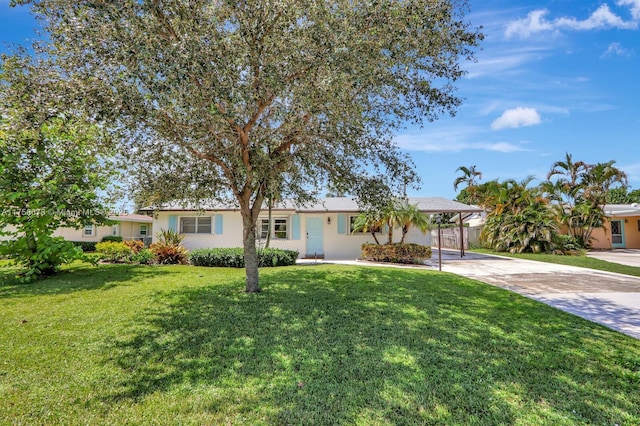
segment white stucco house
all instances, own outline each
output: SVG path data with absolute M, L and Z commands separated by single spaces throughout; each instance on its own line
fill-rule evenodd
M 360 211 L 356 202 L 349 197 L 333 197 L 318 200 L 315 204 L 302 207 L 298 207 L 287 201 L 280 203 L 272 208 L 271 239 L 270 247 L 299 251 L 300 257 L 336 259 L 355 259 L 361 255 L 361 247 L 363 243 L 375 243 L 370 233 L 352 233 L 353 224 Z M 148 207 L 140 211 L 144 213 L 153 213 L 153 228 L 155 232 L 165 229 L 171 229 L 185 235 L 183 243 L 187 249 L 227 247 L 242 247 L 242 218 L 237 206 L 226 206 L 218 204 L 202 205 L 200 209 L 185 207 L 178 203 L 173 203 L 158 208 Z M 426 214 L 436 214 L 446 212 L 465 214 L 481 211 L 477 208 L 443 198 L 409 198 L 409 203 L 418 206 L 419 210 Z M 258 244 L 264 244 L 269 227 L 268 211 L 264 208 L 258 220 Z M 418 229 L 411 229 L 407 236 L 407 241 L 424 245 L 431 245 L 431 235 L 423 234 Z M 397 243 L 402 234 L 399 229 L 394 232 L 394 238 Z M 380 234 L 379 240 L 386 243 L 386 235 Z

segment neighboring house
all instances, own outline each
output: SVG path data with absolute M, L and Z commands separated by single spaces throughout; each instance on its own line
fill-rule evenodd
M 605 205 L 604 211 L 607 218 L 603 228 L 598 228 L 593 231 L 591 243 L 593 249 L 615 249 L 619 248 L 640 249 L 640 206 L 637 202 L 633 204 L 613 204 Z
M 293 250 L 297 250 L 301 256 L 310 258 L 353 259 L 361 256 L 361 247 L 363 243 L 375 243 L 370 233 L 352 233 L 353 224 L 360 211 L 357 204 L 353 199 L 345 197 L 321 198 L 317 203 L 304 207 L 295 207 L 292 203 L 285 201 L 272 208 L 270 247 Z M 157 231 L 171 229 L 185 235 L 183 243 L 187 249 L 224 247 L 242 247 L 242 219 L 238 208 L 219 205 L 207 205 L 199 209 L 184 207 L 179 204 L 171 204 L 158 209 L 146 208 L 141 211 L 154 212 L 153 228 Z M 465 214 L 480 211 L 477 208 L 443 198 L 409 198 L 409 203 L 418 206 L 419 210 L 426 214 L 434 214 L 446 212 Z M 264 245 L 269 227 L 268 211 L 265 207 L 261 213 L 257 223 L 258 245 Z M 431 246 L 431 239 L 428 233 L 424 235 L 418 229 L 410 229 L 406 241 Z M 400 241 L 401 233 L 400 228 L 394 231 L 394 242 Z M 379 233 L 378 239 L 382 244 L 388 240 L 386 234 Z
M 100 242 L 106 236 L 121 236 L 123 240 L 140 240 L 150 244 L 153 226 L 153 218 L 147 215 L 135 214 L 122 214 L 118 215 L 109 216 L 109 220 L 118 221 L 113 225 L 88 225 L 80 229 L 68 228 L 60 228 L 54 232 L 53 236 L 61 236 L 70 241 Z

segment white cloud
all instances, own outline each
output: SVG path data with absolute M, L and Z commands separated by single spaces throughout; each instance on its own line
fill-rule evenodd
M 634 29 L 638 27 L 638 22 L 626 21 L 611 12 L 608 5 L 604 4 L 599 7 L 590 17 L 585 20 L 580 21 L 574 18 L 567 18 L 565 17 L 557 19 L 553 24 L 557 27 L 565 27 L 576 30 L 588 30 L 605 28 L 609 27 L 623 29 Z
M 507 110 L 491 124 L 491 128 L 495 130 L 506 128 L 515 128 L 536 125 L 541 123 L 541 118 L 538 112 L 533 108 L 518 107 L 516 108 Z
M 640 20 L 640 0 L 619 0 L 616 4 L 620 6 L 630 6 L 630 10 L 632 17 L 636 20 Z
M 609 45 L 607 49 L 601 56 L 601 58 L 612 56 L 617 56 L 630 57 L 633 52 L 627 49 L 623 48 L 621 44 L 617 42 L 614 42 Z
M 440 153 L 447 152 L 455 153 L 472 150 L 477 150 L 507 153 L 529 151 L 520 144 L 516 144 L 507 142 L 469 142 L 468 139 L 475 136 L 467 131 L 472 129 L 459 131 L 461 129 L 453 128 L 451 129 L 444 129 L 426 134 L 409 134 L 399 135 L 394 139 L 400 148 L 411 151 L 434 152 Z
M 536 33 L 553 31 L 556 32 L 562 29 L 582 30 L 582 31 L 606 28 L 629 29 L 637 29 L 640 18 L 640 0 L 619 0 L 618 5 L 631 6 L 630 10 L 634 20 L 630 21 L 626 21 L 611 11 L 608 5 L 604 4 L 594 11 L 587 19 L 579 20 L 573 17 L 563 17 L 553 20 L 548 20 L 544 17 L 549 13 L 547 9 L 540 9 L 529 12 L 526 18 L 520 19 L 507 24 L 505 31 L 505 36 L 507 39 L 515 36 L 522 38 L 526 38 Z
M 527 18 L 517 20 L 508 24 L 505 31 L 505 37 L 510 38 L 513 36 L 517 36 L 525 38 L 534 33 L 545 31 L 550 31 L 554 29 L 553 24 L 550 22 L 545 20 L 544 17 L 549 11 L 542 9 L 531 11 L 527 16 Z
M 468 64 L 467 69 L 469 73 L 466 77 L 471 79 L 487 75 L 503 74 L 509 72 L 521 72 L 523 66 L 527 64 L 541 59 L 548 55 L 548 48 L 537 46 L 530 46 L 528 47 L 521 47 L 517 49 L 494 49 L 491 51 L 483 51 L 478 54 L 477 62 Z

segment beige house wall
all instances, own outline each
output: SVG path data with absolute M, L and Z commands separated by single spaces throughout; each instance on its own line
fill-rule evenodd
M 334 259 L 355 259 L 361 256 L 361 247 L 363 243 L 376 243 L 370 234 L 338 234 L 338 213 L 299 213 L 300 231 L 299 239 L 293 239 L 292 218 L 296 213 L 292 211 L 273 211 L 272 218 L 286 218 L 288 222 L 288 235 L 286 239 L 271 238 L 270 247 L 298 251 L 301 257 L 317 255 L 323 255 L 327 258 Z M 169 228 L 169 216 L 176 216 L 178 225 L 180 217 L 212 216 L 211 234 L 186 234 L 182 244 L 189 250 L 201 248 L 243 247 L 242 238 L 243 232 L 241 214 L 236 211 L 206 211 L 199 214 L 195 212 L 170 212 L 166 211 L 158 213 L 154 221 L 155 232 Z M 320 218 L 322 223 L 322 245 L 323 253 L 307 253 L 307 218 Z M 410 229 L 406 241 L 424 245 L 430 245 L 430 238 L 416 229 Z M 223 228 L 221 234 L 215 234 L 215 214 L 222 215 Z M 401 237 L 401 230 L 397 228 L 394 232 L 394 242 L 398 242 Z M 387 234 L 378 234 L 378 238 L 381 243 L 387 243 Z M 266 241 L 258 239 L 258 245 L 263 245 Z M 259 218 L 267 218 L 266 212 Z M 157 241 L 155 234 L 152 241 Z M 350 213 L 346 217 L 356 214 Z

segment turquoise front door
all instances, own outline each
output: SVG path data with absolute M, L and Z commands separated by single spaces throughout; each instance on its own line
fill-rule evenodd
M 320 255 L 324 255 L 323 248 L 323 217 L 308 217 L 306 221 L 306 256 L 308 257 Z
M 611 226 L 611 239 L 613 248 L 625 248 L 624 224 L 622 220 L 613 220 L 610 222 Z

